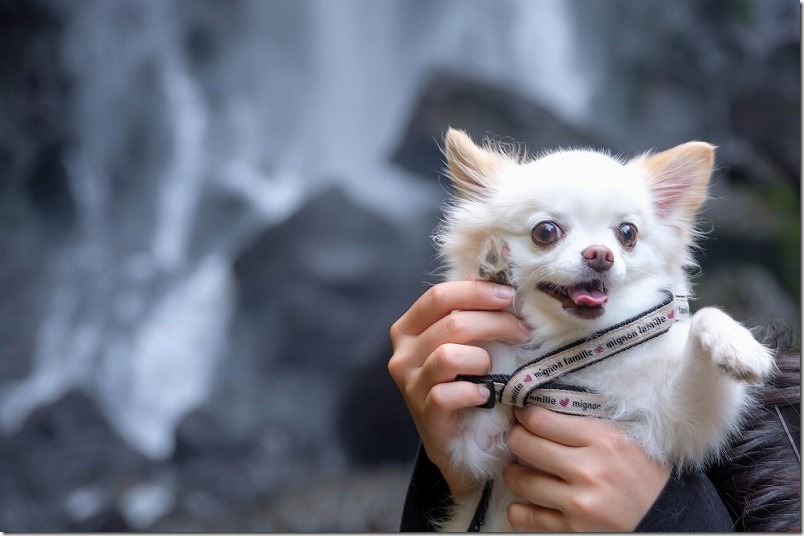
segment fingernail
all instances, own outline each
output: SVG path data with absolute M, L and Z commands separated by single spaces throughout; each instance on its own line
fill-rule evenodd
M 491 394 L 490 390 L 486 387 L 482 385 L 478 385 L 478 391 L 479 393 L 482 397 L 484 402 L 488 401 L 489 398 Z
M 494 295 L 500 299 L 509 300 L 514 299 L 515 291 L 512 287 L 504 285 L 495 285 L 493 289 Z

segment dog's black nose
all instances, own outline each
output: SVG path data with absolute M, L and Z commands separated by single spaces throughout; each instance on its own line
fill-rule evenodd
M 582 255 L 583 258 L 589 267 L 598 272 L 603 272 L 610 269 L 614 262 L 614 256 L 610 249 L 604 246 L 594 245 L 595 246 L 590 246 L 583 250 Z

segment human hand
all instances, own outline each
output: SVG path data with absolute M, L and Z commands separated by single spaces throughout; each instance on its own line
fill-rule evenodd
M 441 470 L 454 498 L 470 493 L 477 483 L 455 472 L 451 465 L 448 449 L 449 441 L 458 434 L 459 409 L 479 405 L 488 401 L 489 393 L 488 388 L 473 383 L 453 381 L 458 374 L 483 375 L 490 371 L 490 357 L 485 350 L 469 343 L 492 340 L 519 343 L 526 341 L 529 329 L 513 315 L 502 310 L 512 304 L 514 292 L 510 287 L 479 281 L 443 282 L 427 290 L 391 328 L 390 334 L 394 352 L 388 363 L 388 369 L 406 401 L 428 457 Z
M 513 503 L 508 508 L 509 522 L 516 531 L 541 532 L 597 531 L 602 532 L 633 531 L 655 501 L 670 476 L 671 468 L 650 459 L 640 445 L 629 439 L 611 422 L 600 419 L 559 414 L 537 406 L 516 409 L 515 414 L 519 422 L 513 426 L 508 436 L 509 447 L 522 463 L 513 463 L 504 468 L 503 479 L 508 488 L 527 500 L 530 504 Z

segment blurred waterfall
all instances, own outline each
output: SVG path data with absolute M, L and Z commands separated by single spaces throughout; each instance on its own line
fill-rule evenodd
M 141 2 L 111 1 L 63 2 L 56 5 L 66 27 L 59 61 L 74 82 L 71 112 L 74 139 L 68 155 L 69 184 L 77 205 L 78 231 L 58 249 L 43 279 L 50 297 L 41 320 L 31 376 L 0 389 L 0 422 L 6 431 L 16 429 L 33 409 L 78 386 L 93 395 L 116 430 L 134 447 L 153 458 L 166 458 L 173 450 L 176 425 L 182 417 L 207 399 L 226 350 L 234 304 L 231 263 L 239 248 L 258 231 L 284 220 L 316 192 L 334 184 L 342 187 L 358 204 L 401 223 L 437 206 L 441 194 L 436 180 L 428 185 L 389 163 L 388 157 L 400 137 L 424 77 L 432 69 L 445 66 L 481 78 L 495 79 L 553 106 L 557 112 L 577 120 L 585 117 L 591 96 L 590 73 L 577 69 L 572 20 L 566 3 L 553 0 L 495 2 L 353 1 Z M 237 203 L 238 210 L 221 212 L 226 203 Z

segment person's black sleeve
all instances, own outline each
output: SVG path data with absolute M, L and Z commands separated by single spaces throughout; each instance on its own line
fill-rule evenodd
M 734 524 L 711 481 L 702 473 L 692 473 L 679 475 L 674 473 L 651 508 L 636 527 L 636 532 L 728 532 L 734 530 Z M 442 518 L 451 502 L 450 491 L 438 468 L 428 459 L 424 450 L 420 447 L 415 463 L 403 510 L 400 531 L 405 532 L 435 532 L 434 521 Z
M 452 503 L 450 491 L 439 469 L 428 458 L 422 446 L 420 446 L 416 459 L 403 510 L 400 528 L 400 532 L 436 532 L 433 522 L 442 518 L 446 513 L 447 509 Z
M 637 526 L 634 532 L 727 532 L 734 531 L 734 524 L 715 487 L 704 473 L 686 473 L 681 475 L 673 473 L 655 502 Z

